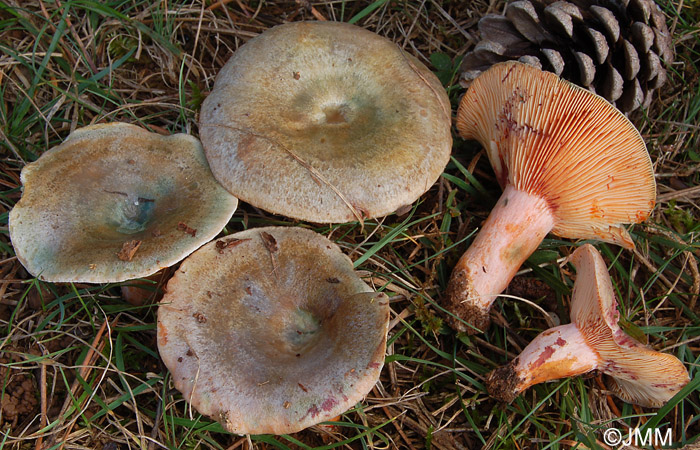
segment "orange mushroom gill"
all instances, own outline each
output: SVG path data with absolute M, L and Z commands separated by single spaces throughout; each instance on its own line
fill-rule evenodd
M 559 236 L 578 239 L 597 239 L 631 248 L 635 245 L 622 224 L 639 222 L 647 218 L 655 202 L 655 183 L 650 159 L 643 139 L 626 117 L 602 98 L 560 79 L 552 74 L 521 63 L 510 62 L 495 65 L 476 79 L 460 102 L 456 123 L 460 134 L 467 139 L 476 139 L 485 147 L 497 179 L 504 189 L 503 195 L 472 244 L 455 266 L 445 295 L 446 307 L 456 315 L 448 320 L 456 330 L 473 333 L 488 326 L 490 308 L 494 300 L 507 286 L 519 268 L 550 231 Z
M 511 402 L 528 387 L 543 382 L 581 374 L 597 369 L 611 377 L 611 391 L 626 402 L 648 407 L 660 407 L 689 382 L 689 375 L 683 363 L 674 356 L 649 349 L 623 332 L 618 324 L 618 314 L 611 280 L 601 255 L 589 244 L 585 244 L 573 253 L 570 259 L 578 271 L 572 298 L 571 323 L 552 328 L 541 333 L 510 363 L 491 372 L 487 380 L 487 389 L 492 396 L 502 401 Z

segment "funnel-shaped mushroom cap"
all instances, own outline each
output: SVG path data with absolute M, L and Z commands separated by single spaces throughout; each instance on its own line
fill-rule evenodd
M 389 314 L 388 297 L 371 290 L 355 273 L 350 259 L 325 237 L 305 229 L 272 227 L 247 230 L 208 244 L 186 259 L 169 283 L 158 312 L 158 346 L 162 359 L 171 372 L 175 386 L 199 412 L 220 421 L 227 430 L 238 434 L 291 433 L 332 418 L 344 412 L 364 397 L 377 382 L 384 360 Z
M 356 26 L 334 22 L 297 22 L 273 27 L 240 47 L 218 75 L 213 90 L 202 105 L 200 124 L 201 139 L 215 177 L 238 198 L 271 212 L 314 222 L 342 222 L 386 215 L 415 200 L 435 182 L 448 162 L 452 143 L 449 99 L 438 80 L 424 65 L 388 40 Z
M 597 239 L 632 248 L 633 242 L 621 224 L 641 222 L 647 218 L 655 204 L 655 184 L 651 162 L 643 140 L 631 122 L 603 98 L 559 78 L 555 75 L 521 63 L 508 62 L 495 65 L 475 80 L 461 102 L 457 118 L 457 127 L 464 138 L 478 140 L 487 150 L 490 161 L 502 186 L 510 184 L 519 190 L 545 199 L 555 218 L 552 232 L 563 237 Z
M 510 402 L 527 387 L 541 382 L 580 374 L 596 369 L 612 376 L 612 391 L 625 401 L 647 407 L 660 407 L 689 382 L 688 373 L 682 362 L 673 356 L 651 350 L 624 333 L 618 324 L 619 318 L 611 280 L 602 257 L 593 246 L 587 244 L 575 250 L 570 259 L 578 271 L 572 298 L 571 324 L 555 327 L 538 335 L 513 362 L 492 372 L 487 381 L 488 390 L 494 397 Z
M 237 200 L 218 184 L 211 173 L 199 141 L 188 135 L 161 136 L 124 122 L 89 126 L 75 131 L 60 145 L 50 150 L 22 170 L 23 196 L 9 214 L 9 231 L 17 257 L 29 272 L 43 280 L 58 282 L 116 282 L 150 275 L 177 262 L 217 235 L 230 219 L 237 206 Z

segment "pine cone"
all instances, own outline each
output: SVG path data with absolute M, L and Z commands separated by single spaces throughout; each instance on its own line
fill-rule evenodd
M 664 16 L 653 0 L 575 0 L 565 1 L 543 0 L 512 1 L 506 6 L 505 15 L 488 14 L 480 20 L 478 26 L 482 40 L 464 57 L 461 68 L 461 84 L 466 87 L 477 76 L 493 64 L 508 60 L 518 60 L 555 73 L 604 97 L 625 113 L 650 104 L 654 90 L 663 85 L 667 78 L 664 64 L 669 65 L 673 62 L 672 44 Z

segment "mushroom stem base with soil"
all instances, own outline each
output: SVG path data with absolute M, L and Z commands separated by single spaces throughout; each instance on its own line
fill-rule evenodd
M 519 356 L 508 364 L 493 371 L 489 376 L 486 383 L 490 395 L 499 400 L 510 403 L 523 391 L 529 387 L 546 381 L 583 374 L 595 369 L 598 363 L 598 358 L 596 354 L 587 344 L 579 329 L 573 324 L 568 324 L 549 329 L 537 336 L 523 351 Z
M 507 185 L 497 204 L 485 222 L 483 227 L 469 248 L 460 259 L 453 270 L 446 292 L 447 307 L 457 318 L 450 316 L 448 320 L 451 326 L 459 331 L 473 334 L 485 329 L 490 322 L 489 313 L 490 308 L 496 298 L 507 286 L 525 260 L 535 251 L 546 235 L 554 226 L 554 218 L 546 201 L 542 198 L 517 189 L 511 185 Z

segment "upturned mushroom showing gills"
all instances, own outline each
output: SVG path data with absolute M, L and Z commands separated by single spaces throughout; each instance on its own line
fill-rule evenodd
M 647 407 L 660 407 L 689 382 L 689 375 L 683 363 L 674 356 L 653 351 L 624 333 L 618 324 L 619 316 L 611 280 L 604 261 L 596 249 L 588 243 L 577 249 L 570 258 L 577 271 L 571 302 L 571 323 L 546 330 L 535 338 L 518 357 L 505 366 L 497 369 L 488 376 L 487 389 L 493 397 L 510 403 L 523 391 L 532 385 L 565 377 L 579 375 L 596 369 L 611 376 L 610 390 L 624 401 Z
M 220 422 L 226 430 L 239 434 L 282 434 L 295 432 L 338 416 L 360 401 L 375 385 L 384 362 L 389 316 L 389 304 L 387 295 L 375 292 L 358 277 L 349 258 L 331 241 L 315 232 L 299 228 L 267 227 L 243 231 L 209 243 L 186 259 L 169 283 L 158 310 L 158 348 L 163 361 L 171 372 L 174 385 L 194 408 Z
M 451 150 L 451 109 L 447 95 L 437 78 L 420 62 L 385 38 L 356 26 L 334 22 L 295 22 L 271 28 L 239 48 L 219 73 L 211 93 L 203 103 L 200 118 L 201 140 L 215 177 L 237 198 L 270 212 L 317 223 L 345 222 L 386 215 L 413 202 L 433 185 L 449 161 Z
M 95 283 L 116 282 L 150 275 L 179 261 L 218 234 L 229 221 L 237 206 L 237 200 L 216 182 L 210 171 L 200 143 L 193 137 L 182 134 L 163 136 L 126 123 L 110 123 L 90 126 L 76 130 L 60 145 L 51 149 L 22 169 L 23 196 L 9 214 L 10 237 L 18 259 L 31 274 L 43 280 L 55 282 L 88 282 Z
M 448 318 L 454 328 L 471 334 L 485 329 L 489 323 L 489 310 L 494 300 L 507 286 L 521 265 L 536 249 L 550 231 L 561 237 L 580 239 L 596 239 L 630 248 L 635 245 L 622 224 L 643 222 L 654 207 L 656 189 L 651 161 L 642 137 L 626 117 L 605 100 L 552 74 L 521 63 L 508 62 L 495 65 L 476 79 L 462 99 L 457 113 L 456 126 L 464 139 L 475 139 L 484 146 L 503 193 L 475 239 L 454 268 L 445 295 L 446 307 L 462 320 Z

